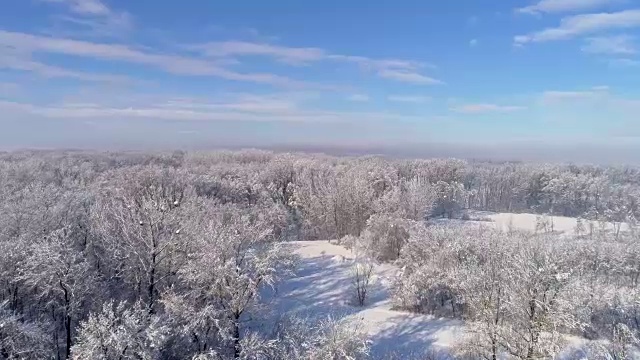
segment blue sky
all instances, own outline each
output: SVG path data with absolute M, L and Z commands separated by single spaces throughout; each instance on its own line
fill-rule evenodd
M 551 0 L 497 1 L 491 0 L 342 2 L 270 1 L 44 0 L 4 0 L 0 18 L 0 144 L 4 148 L 33 147 L 198 147 L 235 145 L 414 146 L 433 144 L 486 146 L 528 144 L 569 147 L 590 145 L 608 147 L 640 144 L 640 3 L 635 0 Z

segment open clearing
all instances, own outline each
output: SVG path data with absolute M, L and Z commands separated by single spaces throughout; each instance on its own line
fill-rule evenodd
M 434 219 L 435 221 L 444 223 L 457 222 L 467 224 L 479 223 L 486 226 L 490 226 L 503 231 L 507 231 L 510 229 L 535 232 L 537 220 L 542 215 L 527 213 L 505 213 L 482 211 L 469 211 L 470 220 L 466 221 L 459 220 L 439 219 Z M 547 216 L 548 220 L 553 226 L 553 233 L 557 235 L 572 236 L 576 235 L 577 218 L 560 216 Z M 582 219 L 585 233 L 589 233 L 589 223 L 593 224 L 594 231 L 599 229 L 602 224 L 607 232 L 614 232 L 614 225 L 611 223 L 602 223 L 595 221 L 590 221 Z M 619 230 L 623 232 L 630 230 L 627 224 L 622 223 Z
M 300 258 L 300 263 L 296 274 L 279 285 L 276 292 L 265 297 L 277 314 L 298 315 L 303 317 L 316 318 L 331 316 L 335 318 L 347 317 L 361 323 L 368 333 L 372 342 L 371 351 L 375 358 L 384 359 L 394 352 L 398 357 L 416 355 L 428 348 L 448 348 L 462 335 L 463 325 L 459 320 L 439 319 L 430 316 L 392 310 L 389 292 L 390 281 L 398 270 L 392 265 L 376 265 L 374 271 L 374 279 L 367 304 L 363 307 L 353 305 L 353 297 L 351 267 L 355 256 L 343 247 L 327 241 L 300 241 L 289 244 Z
M 393 310 L 390 289 L 394 277 L 400 269 L 390 264 L 375 264 L 372 284 L 366 305 L 362 307 L 354 305 L 354 297 L 352 267 L 356 256 L 352 251 L 330 241 L 296 241 L 287 244 L 300 259 L 297 271 L 278 285 L 276 291 L 264 295 L 263 301 L 268 303 L 272 313 L 269 324 L 284 314 L 313 319 L 319 319 L 330 316 L 337 319 L 346 318 L 353 321 L 358 321 L 368 334 L 372 343 L 371 354 L 374 359 L 386 359 L 392 354 L 399 358 L 411 359 L 430 351 L 446 354 L 465 334 L 463 321 L 440 318 L 402 311 Z M 461 223 L 470 226 L 489 226 L 507 231 L 510 227 L 517 230 L 535 231 L 536 215 L 530 214 L 476 212 L 471 219 L 484 219 L 466 221 L 442 219 L 436 219 L 437 223 L 444 224 Z M 560 236 L 574 234 L 576 218 L 554 216 L 554 233 Z M 570 336 L 565 358 L 582 359 L 580 348 L 585 340 Z

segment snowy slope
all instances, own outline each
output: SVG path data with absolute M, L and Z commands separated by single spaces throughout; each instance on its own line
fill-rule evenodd
M 398 270 L 395 266 L 388 264 L 375 265 L 374 278 L 367 304 L 363 307 L 354 305 L 353 277 L 351 272 L 355 256 L 350 250 L 329 241 L 299 241 L 287 243 L 293 253 L 299 256 L 300 261 L 294 275 L 287 278 L 278 285 L 276 291 L 264 294 L 262 299 L 273 312 L 264 325 L 268 327 L 282 315 L 294 315 L 314 319 L 330 316 L 334 318 L 347 318 L 360 322 L 369 335 L 372 342 L 372 359 L 388 359 L 390 354 L 394 354 L 396 359 L 418 359 L 420 355 L 430 351 L 441 351 L 445 354 L 464 334 L 464 322 L 456 320 L 435 318 L 431 316 L 393 310 L 389 291 L 392 281 Z M 441 219 L 434 219 L 434 222 L 464 224 L 468 226 L 488 226 L 505 230 L 512 229 L 535 231 L 536 214 L 489 213 L 483 212 L 474 215 L 484 221 L 469 221 Z M 568 336 L 569 345 L 560 358 L 573 359 L 585 359 L 582 349 L 587 340 Z M 576 218 L 556 217 L 554 217 L 554 233 L 559 236 L 573 236 Z
M 462 322 L 448 319 L 438 319 L 428 316 L 392 310 L 388 291 L 391 280 L 397 270 L 391 265 L 379 265 L 375 267 L 375 277 L 368 303 L 363 307 L 352 305 L 353 294 L 351 270 L 354 257 L 349 250 L 326 241 L 303 241 L 289 243 L 294 253 L 300 256 L 300 263 L 295 275 L 282 282 L 275 293 L 266 294 L 263 300 L 269 303 L 275 310 L 274 317 L 278 314 L 297 315 L 311 318 L 331 316 L 337 318 L 348 318 L 360 321 L 372 340 L 372 348 L 373 358 L 385 359 L 391 353 L 403 358 L 424 353 L 433 347 L 437 349 L 451 346 L 462 333 Z

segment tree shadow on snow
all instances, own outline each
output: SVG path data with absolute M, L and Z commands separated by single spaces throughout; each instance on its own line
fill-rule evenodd
M 324 318 L 328 316 L 338 319 L 354 314 L 362 310 L 364 308 L 351 305 L 354 297 L 352 284 L 351 269 L 353 262 L 348 260 L 340 263 L 333 255 L 322 255 L 302 260 L 293 275 L 280 282 L 275 289 L 264 289 L 261 295 L 263 304 L 269 309 L 269 313 L 262 315 L 267 319 L 265 325 L 272 324 L 283 316 L 296 316 L 310 320 Z M 380 291 L 376 291 L 372 288 L 372 299 L 381 297 Z
M 411 313 L 391 312 L 385 304 L 389 298 L 389 292 L 383 279 L 376 279 L 371 285 L 365 306 L 356 306 L 352 270 L 353 261 L 336 256 L 326 254 L 300 259 L 299 265 L 294 274 L 281 281 L 275 290 L 264 289 L 261 299 L 265 311 L 255 318 L 263 319 L 259 322 L 252 322 L 252 327 L 260 327 L 267 333 L 284 317 L 295 316 L 305 319 L 312 323 L 330 316 L 337 320 L 347 317 L 357 318 L 360 312 L 375 328 L 370 328 L 371 352 L 375 359 L 425 359 L 424 354 L 435 348 L 434 343 L 454 333 L 454 328 L 461 325 L 459 321 L 444 319 L 436 319 L 428 316 Z M 435 357 L 435 359 L 448 359 L 445 352 Z
M 452 358 L 449 354 L 436 343 L 441 342 L 454 342 L 461 326 L 461 322 L 448 319 L 426 319 L 422 316 L 417 317 L 413 314 L 406 314 L 402 313 L 387 320 L 387 326 L 371 337 L 372 344 L 371 353 L 375 355 L 374 359 L 386 359 L 390 358 L 407 359 L 435 359 L 442 360 Z M 453 339 L 444 339 L 452 335 Z

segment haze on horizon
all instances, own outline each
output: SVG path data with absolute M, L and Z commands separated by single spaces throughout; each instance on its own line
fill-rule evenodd
M 248 147 L 340 153 L 380 153 L 393 156 L 425 157 L 429 156 L 565 162 L 637 163 L 640 146 L 640 89 L 640 61 L 639 50 L 640 6 L 633 1 L 617 0 L 466 1 L 458 2 L 381 1 L 367 8 L 338 2 L 306 3 L 283 1 L 258 4 L 246 1 L 189 3 L 111 0 L 7 0 L 0 14 L 0 151 L 29 148 L 132 149 L 203 149 Z

